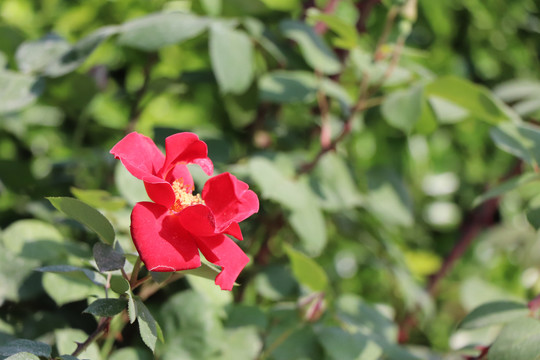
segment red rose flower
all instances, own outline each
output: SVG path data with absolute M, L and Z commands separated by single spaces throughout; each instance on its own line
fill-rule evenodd
M 127 135 L 109 151 L 121 162 L 132 175 L 143 181 L 148 195 L 153 202 L 138 202 L 131 213 L 131 234 L 142 261 L 150 271 L 165 272 L 198 268 L 201 264 L 199 254 L 199 249 L 207 260 L 222 267 L 222 271 L 216 276 L 215 283 L 225 290 L 231 290 L 237 277 L 249 260 L 240 248 L 226 234 L 242 240 L 242 234 L 238 223 L 258 211 L 259 205 L 257 195 L 248 189 L 248 185 L 227 172 L 208 179 L 200 195 L 193 195 L 193 180 L 186 164 L 193 163 L 199 165 L 206 174 L 213 175 L 213 164 L 207 155 L 207 145 L 192 133 L 179 133 L 168 137 L 165 141 L 166 155 L 164 156 L 151 139 L 138 133 L 134 132 Z

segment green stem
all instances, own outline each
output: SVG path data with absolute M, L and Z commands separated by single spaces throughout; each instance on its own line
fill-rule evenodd
M 131 278 L 129 280 L 130 286 L 133 290 L 133 287 L 136 283 L 138 279 L 139 272 L 142 264 L 140 257 L 137 257 L 137 259 L 131 274 Z

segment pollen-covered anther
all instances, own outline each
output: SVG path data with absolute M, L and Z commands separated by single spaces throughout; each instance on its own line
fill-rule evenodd
M 193 190 L 193 186 L 186 184 L 184 184 L 183 179 L 177 179 L 172 183 L 172 187 L 175 194 L 175 201 L 171 209 L 174 212 L 179 212 L 186 208 L 186 207 L 198 204 L 204 204 L 204 200 L 201 198 L 200 194 L 194 195 L 192 194 Z

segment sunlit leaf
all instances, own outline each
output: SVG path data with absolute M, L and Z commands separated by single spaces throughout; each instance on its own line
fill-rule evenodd
M 115 232 L 110 222 L 97 210 L 83 202 L 74 198 L 62 197 L 49 197 L 48 200 L 60 211 L 87 226 L 94 231 L 99 236 L 101 240 L 108 244 L 112 244 L 115 237 Z
M 409 132 L 419 120 L 422 112 L 423 90 L 423 85 L 416 85 L 403 90 L 394 91 L 390 93 L 381 106 L 381 110 L 384 118 L 390 125 L 406 132 Z
M 425 87 L 425 92 L 426 96 L 434 95 L 449 101 L 467 110 L 474 117 L 492 124 L 496 124 L 509 119 L 508 115 L 503 110 L 499 102 L 491 95 L 489 91 L 482 87 L 460 78 L 449 76 L 445 76 L 437 79 Z
M 251 40 L 243 31 L 236 30 L 225 24 L 221 23 L 213 23 L 210 28 L 210 36 L 209 47 L 213 70 L 220 88 L 223 93 L 229 93 L 239 94 L 245 92 L 250 85 L 253 79 L 253 52 Z
M 526 305 L 522 303 L 507 301 L 495 301 L 493 302 L 485 303 L 476 308 L 463 319 L 459 326 L 465 329 L 485 327 L 497 324 L 504 324 L 514 320 L 527 317 L 530 311 Z
M 341 69 L 341 65 L 337 57 L 331 48 L 328 47 L 320 36 L 316 33 L 312 27 L 302 22 L 290 20 L 285 20 L 280 23 L 280 29 L 284 36 L 297 42 L 300 48 L 306 62 L 314 69 L 330 75 L 338 73 Z
M 540 323 L 537 319 L 524 317 L 513 321 L 507 324 L 503 329 L 490 348 L 488 354 L 490 360 L 528 360 L 537 358 L 540 351 Z
M 10 71 L 0 71 L 0 99 L 3 99 L 0 103 L 0 114 L 19 110 L 33 103 L 41 94 L 44 88 L 44 83 L 43 79 L 29 75 L 22 74 Z
M 122 25 L 119 30 L 120 34 L 118 41 L 121 45 L 125 45 L 147 51 L 155 51 L 165 46 L 178 43 L 195 37 L 203 32 L 207 27 L 209 23 L 207 19 L 190 14 L 175 12 L 165 12 L 152 14 L 132 20 Z
M 308 257 L 304 254 L 296 250 L 289 246 L 285 246 L 285 250 L 290 260 L 293 273 L 297 280 L 303 285 L 307 287 L 312 291 L 324 291 L 328 286 L 328 279 L 326 273 L 316 261 Z

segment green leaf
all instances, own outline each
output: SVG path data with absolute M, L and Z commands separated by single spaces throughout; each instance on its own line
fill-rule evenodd
M 383 221 L 394 225 L 409 226 L 413 224 L 414 220 L 412 212 L 412 201 L 402 180 L 395 172 L 390 169 L 384 168 L 371 170 L 368 174 L 368 183 L 369 191 L 367 199 L 368 208 Z
M 96 243 L 93 248 L 93 253 L 96 264 L 100 272 L 104 272 L 118 270 L 124 267 L 125 261 L 126 260 L 124 255 L 118 252 L 112 247 L 108 245 L 101 243 Z
M 32 76 L 4 70 L 5 71 L 0 71 L 0 99 L 3 99 L 0 103 L 0 114 L 19 110 L 35 101 L 41 94 L 44 88 L 44 83 L 43 79 Z
M 114 230 L 110 222 L 100 212 L 83 202 L 74 198 L 64 197 L 49 197 L 48 199 L 55 208 L 78 221 L 87 226 L 92 230 L 97 233 L 101 240 L 110 245 L 114 242 L 115 234 Z
M 120 35 L 118 39 L 119 44 L 150 52 L 155 51 L 165 46 L 179 43 L 195 37 L 202 33 L 207 27 L 209 23 L 208 19 L 191 14 L 175 12 L 162 12 L 148 15 L 144 17 L 138 18 L 123 24 L 120 29 Z
M 197 268 L 193 269 L 187 270 L 182 271 L 183 274 L 196 276 L 211 280 L 215 280 L 216 276 L 221 272 L 221 269 L 204 259 L 201 259 L 201 266 Z
M 377 342 L 384 340 L 388 342 L 394 342 L 398 335 L 397 326 L 391 320 L 361 298 L 359 296 L 347 294 L 340 296 L 337 302 L 337 315 L 340 320 L 345 322 L 348 325 L 352 325 L 360 329 L 369 329 L 371 333 L 376 334 L 381 338 Z
M 11 341 L 4 345 L 0 346 L 0 356 L 9 356 L 14 355 L 18 353 L 25 352 L 30 353 L 36 355 L 40 357 L 50 357 L 52 351 L 50 346 L 46 344 L 41 342 L 24 339 L 18 339 Z
M 109 360 L 152 360 L 154 357 L 150 355 L 146 349 L 143 349 L 130 347 L 128 348 L 123 348 L 115 351 L 110 355 Z
M 329 285 L 327 275 L 320 265 L 311 258 L 287 245 L 285 246 L 285 250 L 290 260 L 293 273 L 298 282 L 315 292 L 326 290 Z
M 90 336 L 83 331 L 76 329 L 59 329 L 54 331 L 56 342 L 56 346 L 59 354 L 71 354 L 76 348 L 78 343 L 82 343 Z M 100 355 L 99 349 L 96 343 L 92 342 L 81 354 L 78 355 L 80 359 L 102 360 L 102 357 Z
M 212 16 L 216 16 L 220 15 L 222 8 L 222 0 L 201 0 L 201 5 L 207 14 Z
M 138 309 L 135 297 L 132 292 L 130 288 L 129 291 L 126 292 L 128 296 L 128 315 L 130 323 L 133 324 L 136 320 L 138 316 Z
M 271 358 L 274 359 L 287 360 L 310 359 L 318 359 L 321 355 L 318 340 L 311 326 L 305 326 L 301 327 L 294 323 L 285 325 L 272 327 L 266 339 L 266 345 L 267 347 L 274 343 L 279 339 L 286 339 L 278 342 L 279 345 L 273 350 Z M 294 312 L 288 315 L 294 319 L 296 314 Z
M 139 298 L 136 298 L 135 301 L 137 309 L 137 318 L 139 326 L 140 335 L 146 345 L 154 352 L 158 336 L 157 323 L 148 309 Z
M 67 303 L 86 299 L 92 295 L 102 294 L 103 290 L 94 285 L 82 274 L 76 272 L 70 273 L 56 273 L 48 272 L 43 275 L 42 282 L 44 288 L 48 295 L 60 306 Z
M 57 259 L 66 254 L 63 242 L 63 238 L 59 231 L 52 225 L 39 220 L 31 219 L 24 219 L 13 223 L 5 229 L 2 239 L 5 246 L 8 250 L 20 257 L 45 261 Z
M 300 21 L 285 20 L 280 23 L 280 29 L 284 36 L 297 42 L 305 60 L 313 69 L 320 71 L 324 74 L 331 75 L 338 73 L 341 69 L 341 63 L 330 47 L 326 45 L 321 37 L 316 33 L 312 27 Z
M 111 288 L 114 292 L 118 294 L 122 294 L 126 293 L 130 289 L 130 285 L 129 283 L 126 279 L 121 276 L 113 276 L 112 278 L 111 276 L 110 284 Z
M 514 79 L 503 83 L 496 86 L 493 91 L 502 100 L 507 103 L 511 103 L 525 98 L 538 98 L 540 95 L 540 82 L 534 80 L 524 79 Z
M 261 308 L 257 306 L 253 306 L 238 304 L 229 307 L 228 313 L 226 319 L 226 327 L 231 328 L 244 327 L 249 326 L 253 326 L 262 331 L 266 329 L 268 325 L 268 321 L 267 317 L 265 313 Z
M 83 64 L 86 60 L 102 42 L 111 36 L 117 33 L 119 29 L 117 26 L 106 26 L 96 30 L 76 43 L 68 50 L 60 56 L 55 59 L 55 61 L 49 62 L 42 74 L 52 77 L 58 77 L 64 75 L 73 71 Z
M 302 249 L 310 255 L 315 256 L 320 255 L 327 243 L 327 233 L 325 219 L 320 209 L 310 201 L 304 204 L 305 206 L 301 208 L 294 208 L 288 218 L 289 223 L 300 239 L 301 241 Z
M 79 189 L 71 186 L 70 190 L 73 195 L 78 199 L 82 201 L 95 208 L 99 208 L 112 211 L 119 210 L 125 207 L 126 201 L 118 197 L 112 196 L 109 192 L 102 190 L 95 190 Z
M 212 24 L 210 28 L 210 37 L 209 44 L 210 56 L 212 63 L 212 68 L 216 77 L 219 87 L 222 93 L 227 93 L 240 94 L 245 92 L 249 87 L 253 80 L 254 73 L 253 64 L 253 48 L 251 40 L 244 32 L 233 29 L 229 26 L 220 22 Z
M 380 358 L 382 354 L 382 348 L 378 345 L 367 336 L 359 332 L 351 333 L 337 327 L 323 327 L 321 326 L 316 328 L 316 333 L 318 337 L 319 341 L 322 345 L 329 359 L 334 360 L 354 360 L 358 359 L 367 360 L 375 360 Z
M 386 121 L 392 126 L 406 132 L 409 132 L 413 129 L 420 118 L 422 110 L 423 98 L 423 85 L 422 84 L 411 86 L 404 90 L 399 90 L 391 92 L 386 98 L 381 107 L 382 114 Z
M 261 0 L 269 9 L 283 11 L 291 11 L 295 9 L 299 6 L 300 2 L 300 0 Z
M 249 170 L 252 177 L 262 190 L 263 197 L 268 198 L 277 202 L 291 211 L 289 222 L 299 237 L 302 243 L 302 247 L 311 255 L 318 255 L 323 249 L 327 241 L 326 224 L 315 195 L 305 179 L 293 180 L 287 177 L 281 170 L 277 163 L 262 157 L 255 157 L 250 160 Z M 289 160 L 283 158 L 284 162 Z
M 526 360 L 537 359 L 540 352 L 540 323 L 537 319 L 529 318 L 523 318 L 512 321 L 506 325 L 491 346 L 488 353 L 489 360 Z
M 437 97 L 432 95 L 427 100 L 432 111 L 432 112 L 437 119 L 439 123 L 444 124 L 454 124 L 466 119 L 469 114 L 469 112 L 462 107 L 458 106 L 453 103 L 442 98 Z
M 353 178 L 346 162 L 342 157 L 334 153 L 327 153 L 320 160 L 314 170 L 311 181 L 315 189 L 321 200 L 323 208 L 332 211 L 348 210 L 362 204 L 362 196 L 359 192 L 356 182 Z
M 285 66 L 287 63 L 287 58 L 284 52 L 279 45 L 277 41 L 271 32 L 267 29 L 262 21 L 256 18 L 243 18 L 243 24 L 246 29 L 249 33 L 251 37 L 279 63 Z
M 232 303 L 233 299 L 232 293 L 229 291 L 222 291 L 219 287 L 215 285 L 214 281 L 195 276 L 188 275 L 187 279 L 191 287 L 196 291 L 204 295 L 209 299 L 213 305 L 220 309 L 227 305 Z
M 537 125 L 526 123 L 521 123 L 516 125 L 518 131 L 520 136 L 524 139 L 523 145 L 528 149 L 533 159 L 535 160 L 536 164 L 540 164 L 540 129 Z
M 312 23 L 321 22 L 327 25 L 329 29 L 339 36 L 332 42 L 337 47 L 349 50 L 357 46 L 359 42 L 358 30 L 353 26 L 345 21 L 337 15 L 323 13 L 313 8 L 309 8 L 307 14 L 307 19 Z
M 37 356 L 27 352 L 20 352 L 18 353 L 13 355 L 6 358 L 4 359 L 7 360 L 40 360 Z
M 352 99 L 344 88 L 338 83 L 326 78 L 320 79 L 316 77 L 313 73 L 302 71 L 288 71 L 278 70 L 264 74 L 260 79 L 258 83 L 261 101 L 265 101 L 279 103 L 294 103 L 298 102 L 309 103 L 315 100 L 317 92 L 320 90 L 330 97 L 336 99 L 340 104 L 343 113 L 348 114 L 350 108 L 352 104 Z
M 460 324 L 459 327 L 465 329 L 479 328 L 499 324 L 504 324 L 518 319 L 527 317 L 530 311 L 525 304 L 509 301 L 495 301 L 493 302 L 485 303 L 476 308 L 466 316 Z
M 81 272 L 90 280 L 95 284 L 99 286 L 103 286 L 106 282 L 106 278 L 101 274 L 95 271 L 89 269 L 68 265 L 52 265 L 50 266 L 41 267 L 35 270 L 37 271 L 44 272 L 58 273 Z
M 431 83 L 425 86 L 425 92 L 426 96 L 434 95 L 449 101 L 469 111 L 470 115 L 487 122 L 491 124 L 496 124 L 509 119 L 508 115 L 503 110 L 500 104 L 491 94 L 488 90 L 463 79 L 450 76 L 446 76 L 437 79 Z
M 274 71 L 263 75 L 259 80 L 258 84 L 260 92 L 260 97 L 261 101 L 280 103 L 311 102 L 315 100 L 317 89 L 317 79 L 312 73 L 301 71 Z
M 128 303 L 126 299 L 97 299 L 88 306 L 83 312 L 91 314 L 96 316 L 107 317 L 111 317 L 121 312 L 126 308 Z
M 19 46 L 15 55 L 19 69 L 22 73 L 37 73 L 44 72 L 49 64 L 57 59 L 71 49 L 71 45 L 64 39 L 54 34 L 48 34 L 38 40 L 34 41 L 28 41 L 23 43 Z
M 527 141 L 520 134 L 515 124 L 508 122 L 500 124 L 497 126 L 490 129 L 490 135 L 492 139 L 499 148 L 513 155 L 522 159 L 532 166 L 534 163 L 532 155 L 529 151 Z
M 225 360 L 252 359 L 256 359 L 258 355 L 259 355 L 263 345 L 256 329 L 252 327 L 242 327 L 244 328 L 230 329 L 226 329 L 224 336 L 226 340 L 219 343 L 221 344 L 220 351 L 221 349 L 220 359 Z
M 540 175 L 535 173 L 527 173 L 514 177 L 492 188 L 485 193 L 475 199 L 472 206 L 476 206 L 490 199 L 497 197 L 506 193 L 510 191 L 518 188 L 529 183 L 540 180 Z
M 209 299 L 205 296 L 192 290 L 187 290 L 170 297 L 160 310 L 161 318 L 163 321 L 163 329 L 169 338 L 174 338 L 174 341 L 168 341 L 165 343 L 163 356 L 163 360 L 172 360 L 181 358 L 190 359 L 209 359 L 215 356 L 219 350 L 219 345 L 221 341 L 226 341 L 222 336 L 223 331 L 221 319 L 219 314 L 223 315 L 223 310 L 213 307 Z
M 285 268 L 284 266 L 275 264 L 276 265 L 271 265 L 265 268 L 256 275 L 255 280 L 255 286 L 258 294 L 267 299 L 274 300 L 280 300 L 292 294 L 297 290 L 297 284 L 290 272 L 290 270 Z
M 78 360 L 80 359 L 71 355 L 62 355 L 58 358 L 61 360 Z
M 40 265 L 39 261 L 35 260 L 24 259 L 13 254 L 2 246 L 0 246 L 0 285 L 0 303 L 4 303 L 4 300 L 18 301 L 21 297 L 20 288 L 24 282 L 32 273 L 33 269 Z

